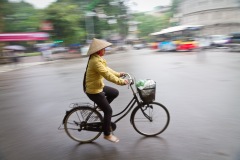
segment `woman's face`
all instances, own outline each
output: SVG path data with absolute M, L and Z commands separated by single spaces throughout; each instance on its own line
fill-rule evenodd
M 99 51 L 98 54 L 99 56 L 103 56 L 105 53 L 105 49 L 103 49 Z

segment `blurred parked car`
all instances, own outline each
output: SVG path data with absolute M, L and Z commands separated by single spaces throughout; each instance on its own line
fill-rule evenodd
M 230 34 L 229 42 L 226 44 L 224 45 L 229 48 L 230 48 L 230 51 L 240 51 L 240 33 L 234 33 Z
M 68 50 L 68 48 L 66 47 L 55 47 L 51 49 L 52 53 L 52 54 L 59 53 L 67 52 Z
M 223 35 L 212 35 L 210 36 L 211 42 L 211 46 L 218 47 L 222 47 L 227 43 L 229 42 L 229 36 Z
M 146 47 L 146 45 L 142 43 L 136 43 L 138 44 L 134 44 L 133 47 L 135 49 L 141 49 Z

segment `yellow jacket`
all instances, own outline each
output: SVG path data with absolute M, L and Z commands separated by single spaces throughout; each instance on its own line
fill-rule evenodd
M 92 94 L 96 94 L 102 92 L 103 90 L 104 85 L 103 81 L 104 77 L 105 79 L 118 85 L 124 85 L 125 83 L 124 79 L 119 78 L 121 74 L 109 68 L 106 63 L 106 60 L 105 60 L 100 56 L 96 54 L 93 54 L 90 59 L 89 61 L 87 70 L 86 75 L 86 93 Z

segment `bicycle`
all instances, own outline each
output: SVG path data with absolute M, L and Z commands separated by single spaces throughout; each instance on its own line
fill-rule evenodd
M 156 85 L 151 88 L 147 88 L 144 92 L 138 88 L 134 89 L 135 80 L 127 73 L 124 78 L 128 77 L 130 87 L 133 93 L 133 98 L 123 110 L 116 114 L 111 117 L 121 116 L 111 123 L 111 130 L 113 131 L 117 128 L 116 123 L 126 116 L 132 110 L 130 118 L 130 122 L 135 130 L 140 134 L 146 136 L 155 136 L 160 134 L 165 131 L 169 124 L 170 120 L 170 115 L 166 107 L 160 103 L 154 102 L 155 96 Z M 70 138 L 78 142 L 86 143 L 91 142 L 95 140 L 102 134 L 102 130 L 103 116 L 99 111 L 98 106 L 87 103 L 83 104 L 73 103 L 71 108 L 68 112 L 67 110 L 61 125 L 63 125 L 66 133 Z M 144 95 L 146 92 L 148 95 Z

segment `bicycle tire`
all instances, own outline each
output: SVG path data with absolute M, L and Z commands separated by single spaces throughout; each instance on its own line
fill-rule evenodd
M 101 114 L 97 111 L 89 107 L 78 107 L 69 111 L 66 116 L 64 122 L 64 129 L 67 135 L 72 139 L 78 142 L 86 143 L 91 142 L 98 138 L 101 135 L 102 131 L 89 131 L 84 129 L 84 123 L 98 122 L 102 123 L 103 119 Z M 91 113 L 92 113 L 89 118 L 87 122 L 86 121 L 87 116 L 90 114 Z
M 166 107 L 163 105 L 159 103 L 155 102 L 150 102 L 152 103 L 144 104 L 139 107 L 139 106 L 134 109 L 131 115 L 131 121 L 134 129 L 140 134 L 146 136 L 155 136 L 160 134 L 165 131 L 169 124 L 170 120 L 170 115 Z M 146 117 L 148 116 L 149 118 Z M 143 112 L 144 110 L 144 114 Z

